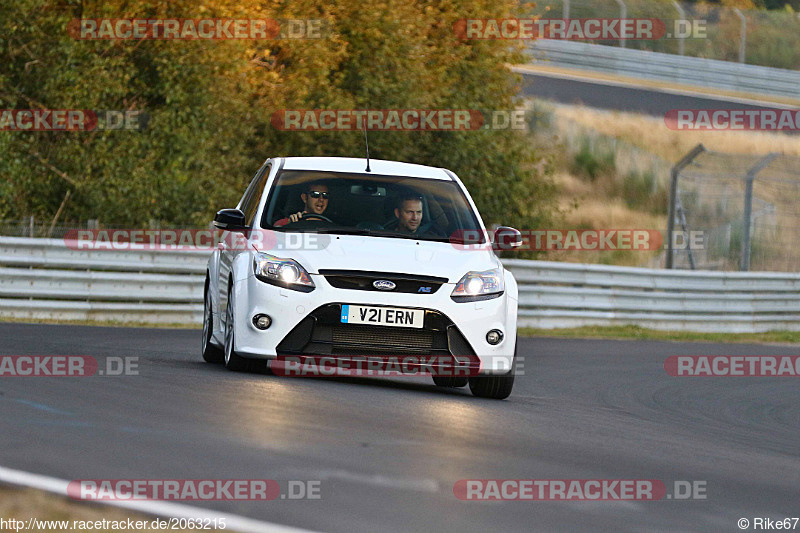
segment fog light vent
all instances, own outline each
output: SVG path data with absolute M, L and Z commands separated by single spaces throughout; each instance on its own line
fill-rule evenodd
M 487 342 L 492 345 L 496 345 L 500 343 L 503 339 L 503 333 L 497 329 L 493 329 L 488 332 L 486 336 Z
M 258 314 L 253 317 L 252 321 L 255 327 L 260 330 L 265 330 L 269 328 L 271 324 L 272 320 L 268 315 L 264 314 Z

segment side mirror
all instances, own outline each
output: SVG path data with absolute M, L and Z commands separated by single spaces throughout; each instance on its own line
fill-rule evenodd
M 514 228 L 504 226 L 500 226 L 495 230 L 493 248 L 500 251 L 511 250 L 519 247 L 523 244 L 523 240 L 521 232 Z
M 217 212 L 214 219 L 214 226 L 219 229 L 227 231 L 240 232 L 249 229 L 246 225 L 245 215 L 240 209 L 224 209 Z

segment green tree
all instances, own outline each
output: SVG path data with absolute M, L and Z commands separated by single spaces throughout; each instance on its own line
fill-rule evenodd
M 216 209 L 234 204 L 252 174 L 266 157 L 299 155 L 364 156 L 363 137 L 359 132 L 290 132 L 277 130 L 269 123 L 273 113 L 283 109 L 381 109 L 406 108 L 511 110 L 516 106 L 520 80 L 507 67 L 524 60 L 520 46 L 510 41 L 460 41 L 452 28 L 458 19 L 510 17 L 519 13 L 516 1 L 449 0 L 432 6 L 420 1 L 293 0 L 257 2 L 210 1 L 200 4 L 177 1 L 103 2 L 20 0 L 0 15 L 0 102 L 3 108 L 92 109 L 133 109 L 145 111 L 150 119 L 144 131 L 42 132 L 1 132 L 0 189 L 0 219 L 22 214 L 51 218 L 70 192 L 61 219 L 99 218 L 110 224 L 146 224 L 151 220 L 178 225 L 207 223 Z M 487 223 L 502 222 L 528 228 L 544 224 L 555 206 L 549 177 L 536 170 L 537 155 L 521 132 L 480 130 L 467 132 L 370 132 L 371 156 L 452 168 L 465 181 Z M 198 18 L 221 17 L 325 20 L 324 38 L 250 41 L 86 41 L 72 39 L 65 30 L 71 19 L 80 18 Z

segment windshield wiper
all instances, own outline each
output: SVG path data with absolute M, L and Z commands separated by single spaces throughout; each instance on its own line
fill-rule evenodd
M 283 226 L 268 228 L 274 231 L 282 232 L 301 233 L 316 233 L 325 234 L 330 233 L 353 234 L 367 234 L 365 230 L 357 228 L 347 227 L 333 227 L 329 226 L 321 227 L 309 227 L 295 228 L 290 225 Z
M 355 235 L 371 235 L 371 231 L 366 229 L 347 227 L 325 227 L 321 228 L 317 228 L 311 231 L 323 234 L 332 234 Z
M 376 236 L 375 237 L 397 238 L 436 242 L 451 242 L 447 237 L 420 235 L 401 233 L 390 230 L 367 229 L 348 227 L 330 227 L 308 228 L 299 228 L 293 229 L 287 226 L 283 226 L 273 229 L 277 231 L 304 233 L 331 234 L 350 235 Z M 456 241 L 452 241 L 454 243 L 463 244 Z
M 483 245 L 487 244 L 486 240 L 477 242 L 473 240 L 468 240 L 451 237 L 449 238 L 444 238 L 442 242 L 450 242 L 451 244 L 466 245 Z

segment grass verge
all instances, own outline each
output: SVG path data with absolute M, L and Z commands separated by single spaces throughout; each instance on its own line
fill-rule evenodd
M 645 152 L 657 155 L 666 161 L 677 161 L 701 142 L 708 150 L 731 154 L 758 155 L 774 152 L 792 156 L 800 156 L 800 137 L 779 132 L 726 130 L 722 131 L 682 130 L 671 130 L 667 128 L 663 117 L 648 116 L 636 113 L 603 110 L 578 106 L 555 105 L 553 108 L 556 119 L 565 119 L 584 128 L 624 141 Z
M 7 522 L 11 519 L 26 522 L 19 531 L 45 531 L 43 527 L 26 530 L 27 522 L 32 518 L 41 521 L 68 521 L 68 527 L 64 528 L 54 524 L 50 531 L 89 531 L 87 527 L 80 528 L 82 522 L 92 522 L 92 526 L 100 524 L 99 528 L 91 527 L 91 531 L 117 533 L 123 529 L 113 529 L 113 522 L 127 525 L 128 518 L 134 522 L 146 522 L 148 527 L 133 530 L 139 532 L 163 532 L 164 528 L 150 528 L 156 518 L 126 510 L 98 504 L 73 501 L 69 498 L 31 489 L 19 489 L 0 485 L 0 517 Z M 190 531 L 186 529 L 170 529 L 170 531 Z M 103 519 L 108 527 L 102 527 Z M 6 530 L 14 531 L 16 529 L 7 527 Z M 163 518 L 158 520 L 168 520 Z
M 613 339 L 657 340 L 688 342 L 737 343 L 782 344 L 800 344 L 800 332 L 786 331 L 772 331 L 757 333 L 711 333 L 655 330 L 633 325 L 624 326 L 587 326 L 575 328 L 551 329 L 529 328 L 520 328 L 518 332 L 519 336 L 528 337 L 584 338 Z

